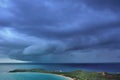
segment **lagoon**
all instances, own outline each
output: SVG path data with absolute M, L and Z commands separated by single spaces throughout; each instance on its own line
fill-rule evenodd
M 52 74 L 49 74 L 37 73 L 25 72 L 21 72 L 23 73 L 1 73 L 0 76 L 0 80 L 67 80 L 69 79 L 61 76 L 60 76 Z

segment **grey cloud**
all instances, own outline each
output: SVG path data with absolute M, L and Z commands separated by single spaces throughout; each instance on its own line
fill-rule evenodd
M 116 26 L 116 21 L 119 23 L 117 20 L 119 20 L 118 16 L 111 12 L 103 11 L 99 11 L 93 10 L 86 5 L 81 2 L 68 1 L 64 0 L 65 1 L 59 1 L 59 0 L 54 2 L 52 1 L 46 1 L 48 0 L 42 1 L 38 1 L 37 5 L 33 5 L 36 4 L 36 1 L 30 2 L 26 1 L 28 0 L 23 1 L 13 0 L 17 6 L 16 5 L 14 9 L 13 7 L 13 12 L 16 16 L 15 17 L 17 18 L 14 18 L 16 23 L 14 24 L 16 24 L 15 28 L 17 28 L 22 31 L 35 36 L 35 35 L 45 37 L 45 36 L 50 38 L 55 37 L 60 38 L 64 37 L 65 38 L 69 36 L 70 37 L 72 36 L 81 34 L 86 33 L 86 34 L 93 31 L 90 30 L 95 30 L 92 32 L 99 29 L 95 29 L 97 28 L 102 29 L 107 27 L 110 28 L 107 26 Z M 52 7 L 50 9 L 50 5 L 51 3 Z M 30 8 L 28 7 L 32 7 L 32 9 Z M 57 9 L 53 9 L 56 8 L 57 6 Z M 100 19 L 99 20 L 99 21 L 96 20 Z M 32 26 L 33 24 L 34 26 L 34 27 Z M 60 6 L 63 5 L 62 7 Z M 46 4 L 47 2 L 47 6 Z M 56 7 L 53 7 L 54 6 Z M 33 13 L 34 12 L 36 13 Z
M 81 0 L 91 7 L 97 10 L 111 10 L 115 12 L 120 12 L 120 8 L 118 7 L 120 7 L 119 3 L 120 5 L 120 1 L 118 0 L 88 0 L 90 1 L 86 0 Z
M 2 12 L 0 16 L 0 21 L 1 31 L 0 35 L 1 41 L 0 39 L 0 44 L 4 49 L 0 50 L 5 54 L 10 56 L 10 58 L 18 59 L 23 60 L 29 61 L 48 62 L 54 62 L 54 59 L 58 60 L 58 62 L 65 62 L 64 60 L 66 56 L 66 62 L 71 62 L 71 60 L 70 60 L 72 56 L 76 56 L 75 57 L 72 61 L 74 62 L 74 61 L 79 59 L 78 57 L 83 58 L 80 56 L 84 55 L 85 58 L 88 55 L 93 54 L 90 59 L 94 57 L 96 59 L 95 53 L 97 54 L 101 54 L 103 57 L 102 53 L 107 54 L 112 51 L 112 55 L 115 51 L 117 56 L 118 56 L 119 50 L 120 48 L 119 43 L 120 45 L 120 40 L 119 36 L 120 32 L 119 5 L 119 1 L 107 0 L 106 1 L 100 0 L 69 0 L 36 0 L 32 1 L 28 0 L 10 0 L 11 2 L 11 6 L 8 8 L 0 8 L 0 11 L 3 11 L 3 15 Z M 4 48 L 8 52 L 5 52 Z M 108 51 L 104 51 L 105 48 Z M 14 29 L 15 30 L 10 30 L 10 29 Z M 9 29 L 8 31 L 5 29 Z M 79 60 L 83 61 L 82 59 Z

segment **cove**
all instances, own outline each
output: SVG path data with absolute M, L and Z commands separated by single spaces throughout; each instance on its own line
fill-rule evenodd
M 4 73 L 0 74 L 0 80 L 69 80 L 67 78 L 60 76 L 52 74 L 48 74 L 36 73 L 26 72 L 28 73 L 24 72 L 26 73 L 22 72 L 24 73 Z

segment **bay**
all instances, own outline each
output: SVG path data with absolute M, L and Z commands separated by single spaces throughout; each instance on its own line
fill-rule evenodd
M 61 76 L 50 74 L 34 73 L 26 72 L 28 73 L 4 73 L 0 74 L 0 80 L 69 80 L 66 78 Z

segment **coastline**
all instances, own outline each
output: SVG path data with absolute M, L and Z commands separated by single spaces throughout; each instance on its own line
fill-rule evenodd
M 50 73 L 46 73 L 34 72 L 30 72 L 33 73 L 44 74 L 48 74 L 57 76 L 62 77 L 68 80 L 77 80 L 70 77 L 66 76 L 65 76 L 62 74 L 56 74 Z
M 89 80 L 87 79 L 92 80 L 97 80 L 95 79 L 102 80 L 120 80 L 120 74 L 115 74 L 104 72 L 90 72 L 78 70 L 69 72 L 61 72 L 57 71 L 59 72 L 53 71 L 49 71 L 42 69 L 15 69 L 17 70 L 8 71 L 12 73 L 19 72 L 34 72 L 41 73 L 50 74 L 54 74 L 54 75 L 63 77 L 68 80 L 81 80 L 79 79 L 85 80 Z
M 67 76 L 55 74 L 55 75 L 63 77 L 69 80 L 76 80 L 72 78 Z

